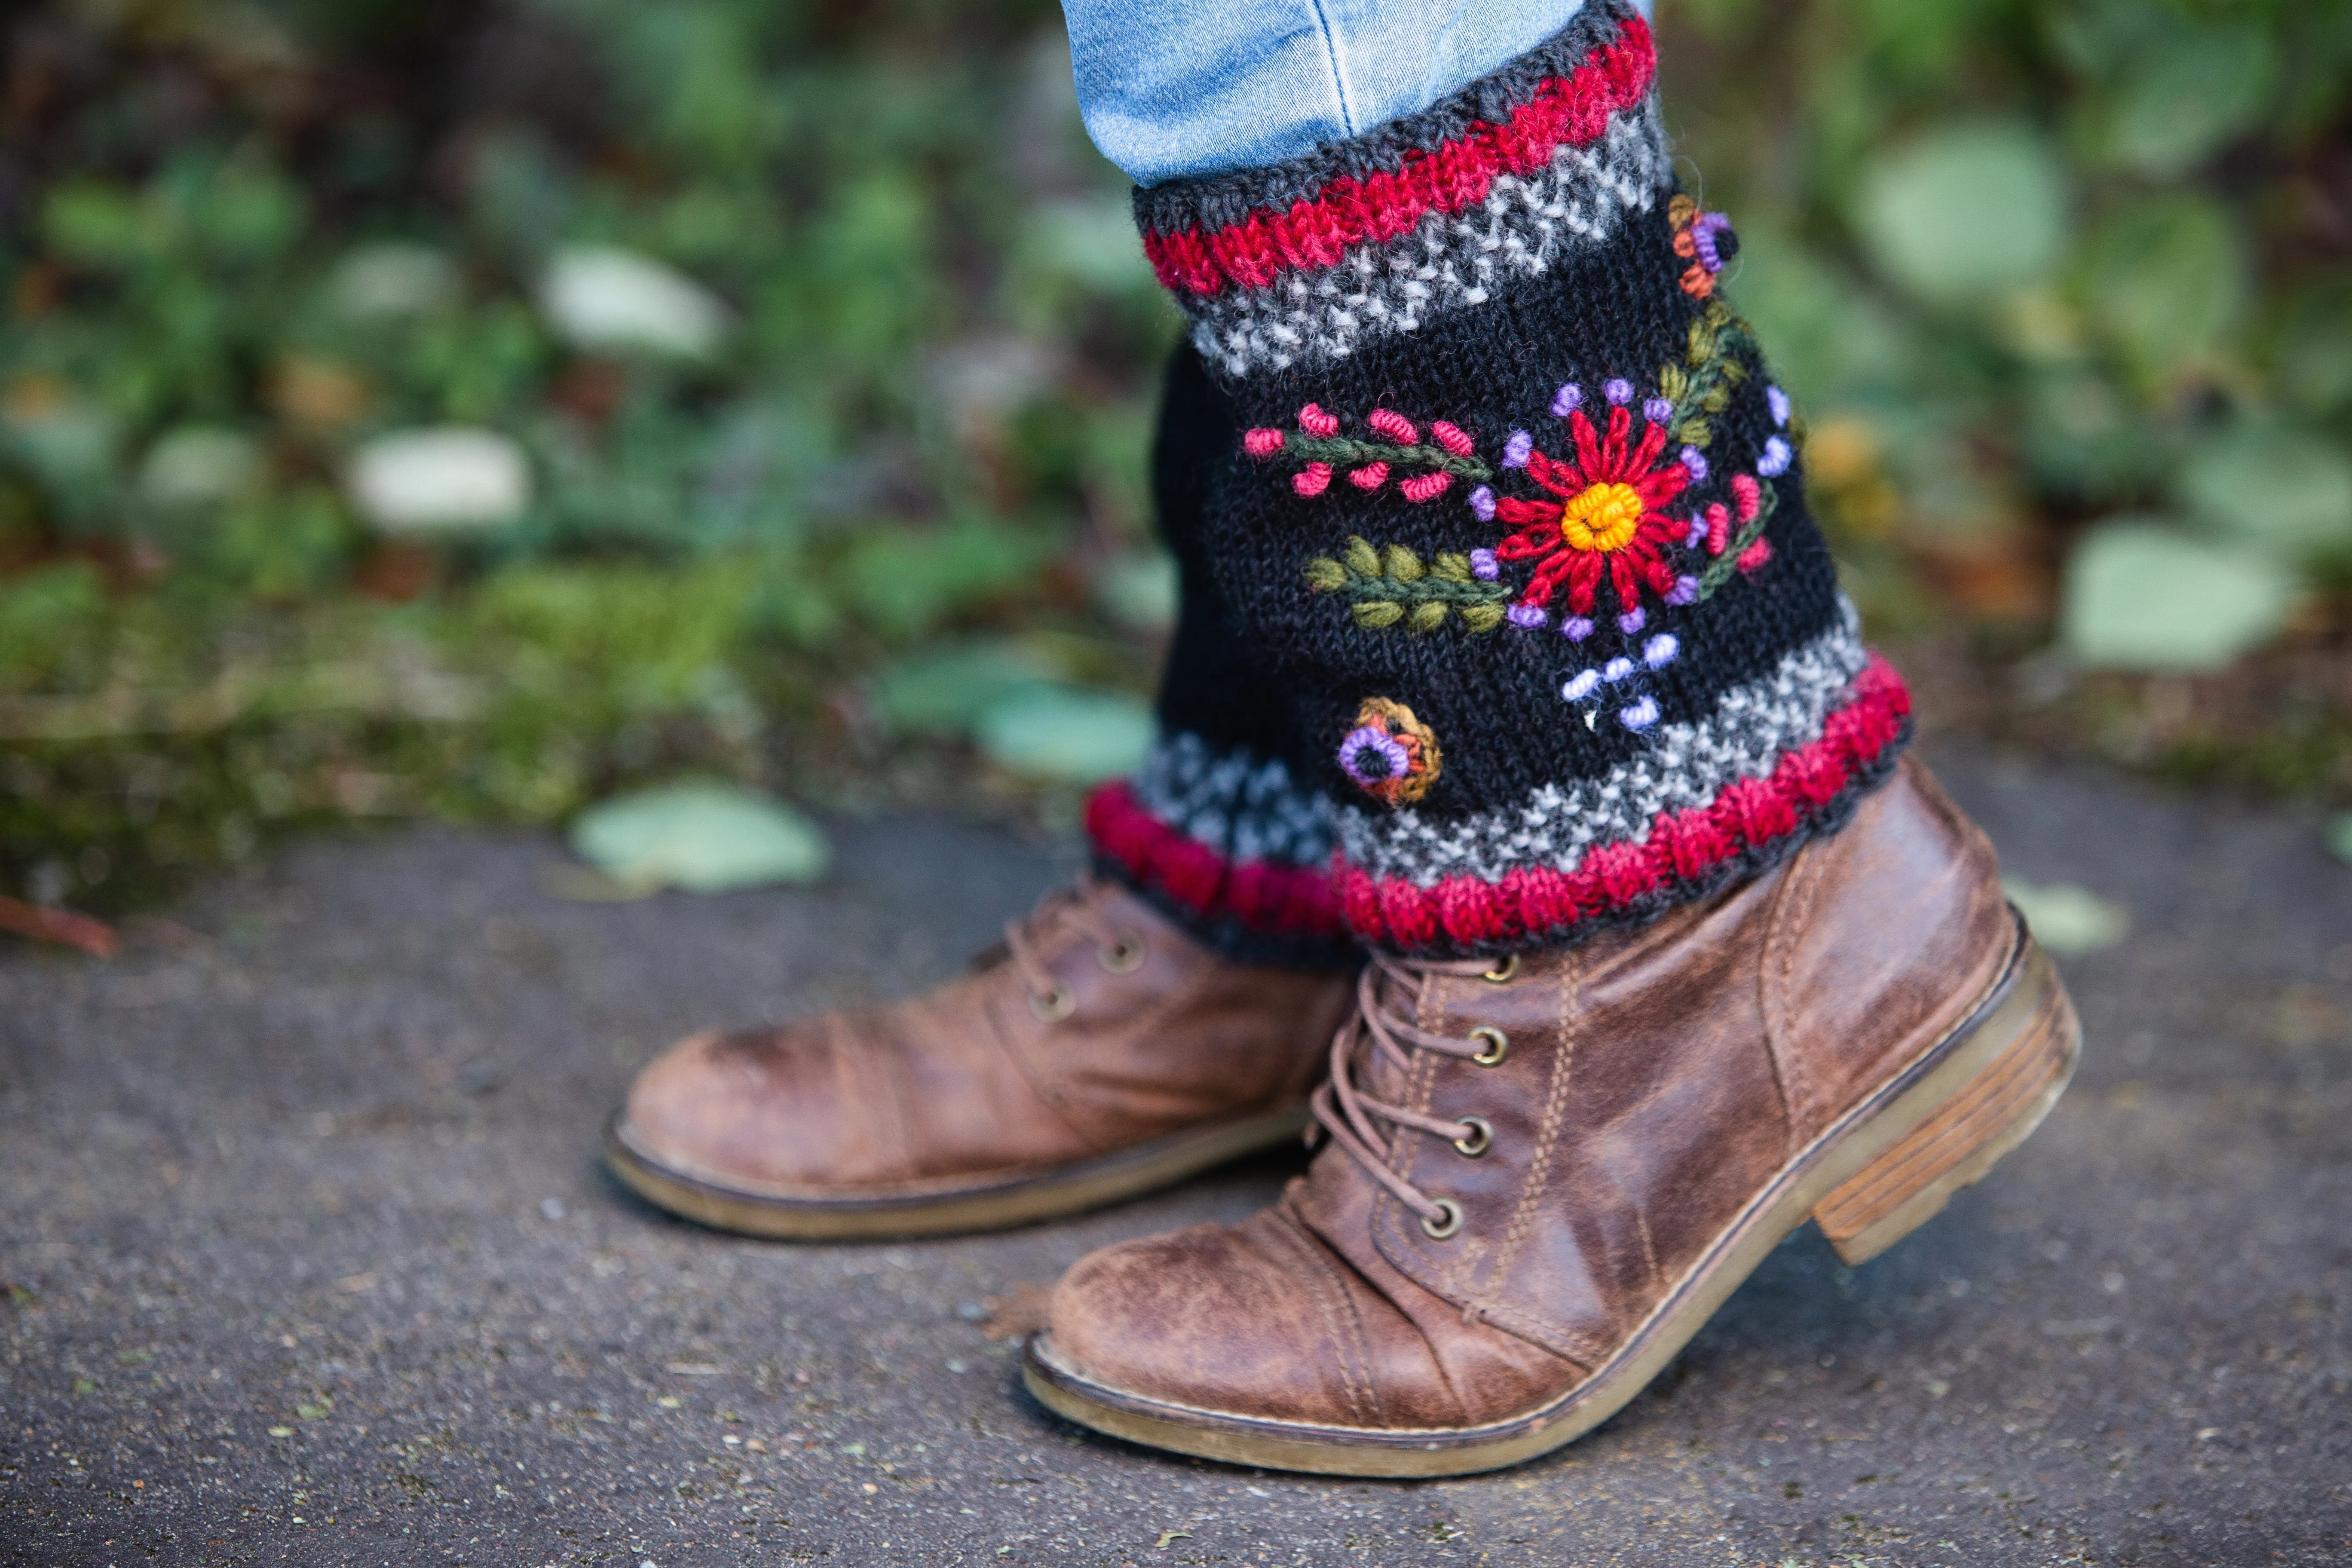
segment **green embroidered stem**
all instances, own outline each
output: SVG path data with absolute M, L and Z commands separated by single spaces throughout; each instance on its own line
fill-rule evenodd
M 1763 483 L 1757 513 L 1729 542 L 1722 554 L 1709 562 L 1700 575 L 1696 601 L 1703 602 L 1711 596 L 1737 572 L 1738 558 L 1763 532 L 1778 506 L 1778 487 L 1768 481 Z
M 1317 557 L 1307 563 L 1303 572 L 1308 587 L 1317 593 L 1343 592 L 1352 600 L 1351 612 L 1357 626 L 1372 631 L 1399 626 L 1416 633 L 1434 632 L 1454 615 L 1471 633 L 1487 633 L 1502 624 L 1511 590 L 1505 583 L 1476 579 L 1466 555 L 1442 552 L 1425 565 L 1412 551 L 1397 544 L 1378 550 L 1361 536 L 1352 536 L 1341 558 Z
M 1282 453 L 1308 462 L 1322 461 L 1345 469 L 1381 461 L 1395 467 L 1413 467 L 1442 471 L 1477 481 L 1490 480 L 1496 476 L 1492 466 L 1474 455 L 1461 457 L 1440 447 L 1430 445 L 1403 446 L 1337 437 L 1318 438 L 1286 432 Z
M 1660 371 L 1660 391 L 1675 405 L 1670 426 L 1674 439 L 1702 450 L 1711 443 L 1712 432 L 1708 420 L 1727 407 L 1732 392 L 1751 372 L 1741 355 L 1757 356 L 1759 352 L 1748 325 L 1720 300 L 1715 300 L 1690 324 L 1685 365 L 1667 364 Z

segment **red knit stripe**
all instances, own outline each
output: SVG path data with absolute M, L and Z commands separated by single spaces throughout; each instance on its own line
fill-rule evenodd
M 1485 199 L 1497 176 L 1507 174 L 1524 176 L 1543 166 L 1561 145 L 1589 143 L 1604 133 L 1611 114 L 1637 106 L 1653 83 L 1655 61 L 1652 32 L 1639 17 L 1626 18 L 1615 41 L 1597 48 L 1568 77 L 1549 79 L 1502 126 L 1478 121 L 1462 136 L 1429 150 L 1406 153 L 1400 169 L 1366 177 L 1337 176 L 1313 199 L 1301 199 L 1282 214 L 1260 211 L 1213 233 L 1197 226 L 1176 233 L 1145 232 L 1143 246 L 1164 287 L 1206 296 L 1230 287 L 1264 288 L 1286 269 L 1324 269 L 1338 263 L 1349 248 L 1367 241 L 1384 243 L 1412 230 L 1431 212 L 1453 215 Z
M 1696 880 L 1751 847 L 1763 846 L 1794 832 L 1808 814 L 1829 803 L 1896 740 L 1911 708 L 1908 690 L 1892 667 L 1875 656 L 1854 682 L 1853 700 L 1828 718 L 1821 739 L 1784 755 L 1767 778 L 1737 781 L 1707 805 L 1659 816 L 1645 842 L 1605 846 L 1590 851 L 1572 873 L 1529 867 L 1508 872 L 1499 883 L 1457 875 L 1426 889 L 1403 878 L 1379 879 L 1356 868 L 1338 868 L 1338 899 L 1359 939 L 1370 944 L 1407 951 L 1432 945 L 1439 934 L 1465 945 L 1543 938 L 1585 919 L 1619 909 L 1682 880 Z
M 1251 931 L 1268 936 L 1329 937 L 1342 933 L 1345 923 L 1329 874 L 1322 867 L 1293 867 L 1263 860 L 1233 862 L 1193 837 L 1157 818 L 1136 799 L 1128 783 L 1115 780 L 1097 788 L 1087 801 L 1084 827 L 1097 848 L 1126 868 L 1140 884 L 1154 887 L 1207 921 L 1234 920 Z

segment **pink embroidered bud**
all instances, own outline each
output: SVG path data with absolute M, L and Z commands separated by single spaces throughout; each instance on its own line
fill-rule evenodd
M 1444 493 L 1452 485 L 1454 475 L 1443 472 L 1433 472 L 1409 479 L 1402 482 L 1401 489 L 1406 500 L 1416 503 L 1426 502 Z
M 1369 416 L 1368 423 L 1373 431 L 1402 445 L 1418 445 L 1420 440 L 1420 431 L 1411 421 L 1391 409 L 1375 409 Z
M 1298 414 L 1298 422 L 1302 430 L 1311 437 L 1326 439 L 1335 437 L 1339 430 L 1339 423 L 1337 417 L 1323 411 L 1317 404 L 1310 403 L 1302 406 Z
M 1771 544 L 1768 539 L 1759 536 L 1742 551 L 1737 561 L 1738 569 L 1743 574 L 1753 574 L 1768 564 L 1772 555 Z
M 1468 434 L 1450 422 L 1440 419 L 1433 422 L 1432 433 L 1438 444 L 1450 453 L 1459 457 L 1470 457 L 1475 449 L 1475 443 Z
M 1706 510 L 1707 533 L 1706 542 L 1708 554 L 1720 556 L 1729 542 L 1730 516 L 1727 509 L 1720 502 L 1710 503 Z
M 1736 474 L 1729 479 L 1738 519 L 1743 524 L 1753 520 L 1760 508 L 1760 488 L 1757 479 L 1748 474 Z
M 1332 468 L 1328 462 L 1312 462 L 1293 477 L 1292 482 L 1295 492 L 1302 498 L 1311 498 L 1322 494 L 1328 488 L 1332 477 Z
M 1384 462 L 1375 462 L 1349 471 L 1347 477 L 1351 483 L 1367 491 L 1379 488 L 1389 478 L 1389 465 Z
M 1282 431 L 1269 427 L 1257 427 L 1245 432 L 1244 447 L 1246 454 L 1255 459 L 1262 461 L 1280 453 L 1286 438 Z

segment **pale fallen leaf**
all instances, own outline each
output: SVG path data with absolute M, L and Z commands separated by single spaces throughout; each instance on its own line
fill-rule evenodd
M 1123 695 L 1052 685 L 1033 685 L 1017 689 L 992 705 L 980 717 L 976 734 L 982 751 L 996 763 L 1017 773 L 1089 784 L 1129 772 L 1141 763 L 1153 738 L 1154 721 L 1149 707 Z
M 2352 865 L 2352 811 L 2337 812 L 2330 817 L 2326 828 L 2327 843 L 2332 853 L 2339 859 Z
M 590 807 L 574 821 L 570 839 L 576 853 L 623 888 L 676 887 L 693 892 L 713 893 L 782 883 L 804 885 L 820 879 L 829 865 L 829 846 L 814 824 L 777 800 L 735 785 L 689 784 L 658 787 L 615 797 Z
M 2127 907 L 2101 897 L 2079 885 L 2061 883 L 2040 886 L 2007 878 L 2002 884 L 2009 898 L 2024 915 L 2033 936 L 2050 952 L 2060 956 L 2078 956 L 2118 946 L 2129 933 L 2131 919 Z

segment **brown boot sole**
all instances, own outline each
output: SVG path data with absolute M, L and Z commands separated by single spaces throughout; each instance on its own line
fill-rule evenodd
M 1514 1465 L 1563 1446 L 1613 1415 L 1660 1372 L 1782 1238 L 1812 1217 L 1849 1264 L 1870 1258 L 1933 1216 L 1956 1191 L 1977 1181 L 2039 1125 L 2069 1082 L 2079 1053 L 2080 1025 L 2055 972 L 2019 921 L 2016 944 L 2003 973 L 1967 1020 L 1790 1163 L 1606 1363 L 1560 1400 L 1514 1418 L 1475 1428 L 1411 1430 L 1345 1428 L 1257 1419 L 1173 1405 L 1095 1383 L 1058 1361 L 1046 1334 L 1033 1337 L 1024 1362 L 1024 1383 L 1038 1401 L 1067 1419 L 1136 1443 L 1243 1465 L 1340 1475 L 1412 1479 L 1460 1475 Z
M 1297 1139 L 1310 1116 L 1304 1103 L 1253 1117 L 1203 1126 L 1102 1157 L 999 1184 L 875 1196 L 843 1197 L 759 1192 L 732 1187 L 669 1168 L 633 1146 L 625 1120 L 617 1114 L 607 1128 L 605 1163 L 618 1179 L 646 1200 L 670 1212 L 715 1228 L 768 1238 L 811 1240 L 898 1238 L 1000 1229 L 1085 1212 L 1164 1187 L 1216 1165 Z

